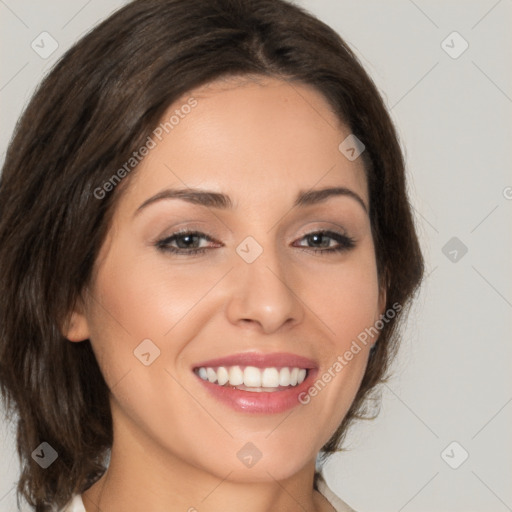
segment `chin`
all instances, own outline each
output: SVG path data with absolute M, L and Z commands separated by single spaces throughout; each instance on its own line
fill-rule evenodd
M 261 451 L 251 441 L 243 442 L 237 441 L 235 453 L 231 447 L 225 447 L 225 451 L 221 449 L 219 457 L 210 452 L 208 461 L 203 459 L 201 464 L 204 470 L 220 479 L 226 478 L 230 481 L 244 483 L 272 482 L 276 480 L 285 480 L 300 472 L 308 465 L 314 469 L 317 452 L 311 452 L 312 443 L 308 443 L 308 450 L 303 453 L 297 450 L 301 443 L 296 446 L 294 450 L 284 450 L 275 449 L 267 443 L 267 447 L 263 447 L 260 443 Z M 229 452 L 233 455 L 228 456 Z

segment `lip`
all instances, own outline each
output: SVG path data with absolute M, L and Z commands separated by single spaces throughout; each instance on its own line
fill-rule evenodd
M 317 364 L 312 360 L 308 358 L 294 354 L 288 353 L 266 353 L 247 352 L 227 356 L 210 360 L 204 361 L 194 365 L 191 369 L 196 369 L 202 367 L 237 366 L 253 366 L 258 368 L 275 367 L 295 367 L 304 368 L 310 370 L 317 368 Z
M 241 353 L 202 362 L 193 366 L 192 370 L 202 367 L 238 366 L 254 366 L 259 368 L 272 367 L 297 367 L 309 370 L 305 379 L 301 384 L 281 391 L 267 392 L 254 392 L 242 390 L 227 386 L 220 386 L 201 379 L 194 371 L 195 376 L 208 392 L 217 400 L 238 412 L 266 414 L 274 414 L 286 411 L 300 405 L 299 396 L 307 391 L 312 384 L 318 372 L 318 366 L 313 360 L 293 354 L 283 353 L 262 354 L 258 353 Z

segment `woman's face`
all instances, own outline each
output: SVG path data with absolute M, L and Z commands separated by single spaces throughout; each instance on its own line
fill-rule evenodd
M 240 481 L 259 481 L 285 478 L 312 464 L 322 445 L 330 438 L 346 414 L 362 379 L 371 343 L 361 344 L 352 358 L 345 356 L 361 332 L 373 325 L 383 311 L 384 298 L 379 292 L 374 249 L 368 213 L 369 200 L 362 158 L 347 159 L 338 147 L 351 132 L 341 125 L 322 96 L 310 87 L 266 78 L 261 81 L 221 81 L 193 91 L 170 108 L 164 122 L 178 109 L 180 119 L 149 144 L 152 148 L 126 184 L 100 255 L 83 309 L 74 313 L 68 339 L 77 341 L 89 338 L 110 390 L 114 428 L 114 447 L 140 459 L 152 456 L 159 467 L 193 467 L 222 478 Z M 180 109 L 192 95 L 197 100 L 193 108 Z

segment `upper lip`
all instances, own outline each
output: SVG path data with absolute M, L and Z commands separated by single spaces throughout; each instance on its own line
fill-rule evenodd
M 307 369 L 317 368 L 317 364 L 313 360 L 296 354 L 280 352 L 276 353 L 245 352 L 209 360 L 198 363 L 193 366 L 194 369 L 204 367 L 237 366 L 251 366 L 260 368 L 277 367 L 295 367 Z

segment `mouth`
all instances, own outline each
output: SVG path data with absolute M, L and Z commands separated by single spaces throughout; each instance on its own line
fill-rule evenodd
M 245 353 L 203 362 L 193 366 L 193 371 L 203 386 L 209 391 L 210 395 L 238 411 L 266 414 L 282 412 L 301 404 L 298 398 L 302 392 L 308 389 L 318 369 L 317 365 L 313 360 L 292 354 L 277 353 L 273 354 Z
M 234 365 L 236 366 L 200 367 L 194 371 L 201 379 L 220 386 L 233 388 L 250 392 L 273 392 L 282 391 L 301 384 L 307 378 L 308 369 L 296 367 L 286 367 L 280 368 L 272 367 L 260 368 L 253 366 L 242 366 Z

